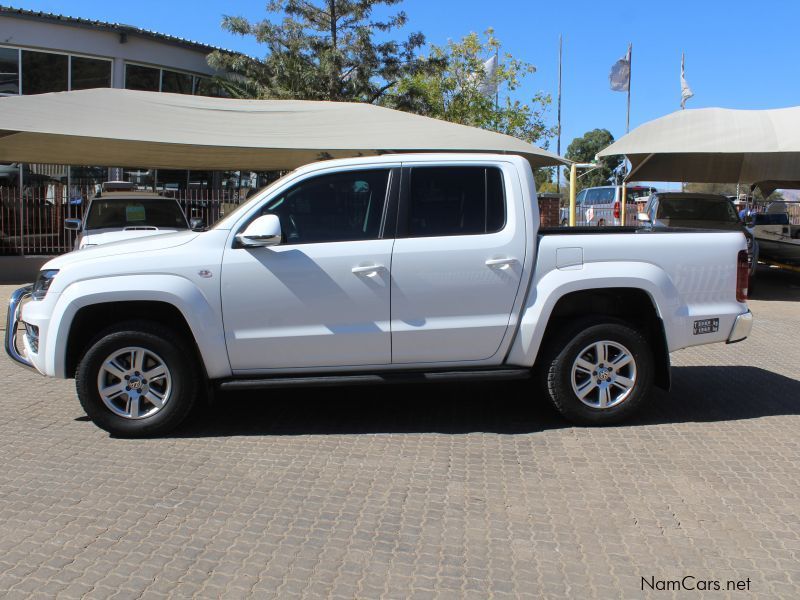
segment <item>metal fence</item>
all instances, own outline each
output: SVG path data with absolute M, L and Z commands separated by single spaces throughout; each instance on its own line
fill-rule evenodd
M 74 248 L 77 232 L 64 229 L 64 220 L 71 218 L 81 219 L 97 189 L 93 186 L 83 188 L 61 185 L 32 186 L 20 188 L 0 186 L 0 255 L 8 256 L 33 255 L 54 255 L 70 251 Z M 212 225 L 244 200 L 247 190 L 201 189 L 197 190 L 164 190 L 163 195 L 176 198 L 188 218 L 200 218 L 208 225 Z

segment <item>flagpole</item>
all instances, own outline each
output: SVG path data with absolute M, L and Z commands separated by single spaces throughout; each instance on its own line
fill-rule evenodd
M 626 126 L 626 135 L 630 130 L 630 113 L 631 91 L 632 57 L 632 43 L 629 43 L 628 54 L 628 61 L 629 65 L 628 72 L 627 101 Z M 620 225 L 626 225 L 627 209 L 627 173 L 622 179 L 621 198 L 621 206 Z M 626 167 L 626 173 L 627 171 L 627 164 Z
M 558 85 L 557 108 L 557 154 L 561 156 L 561 107 L 562 85 L 562 36 L 560 33 L 559 38 L 558 65 Z M 560 164 L 557 167 L 557 191 L 560 196 Z
M 499 84 L 495 83 L 496 94 L 495 103 L 495 107 L 496 111 L 499 111 Z M 499 69 L 499 48 L 497 46 L 496 51 L 495 70 Z M 495 78 L 496 81 L 496 75 Z
M 630 114 L 631 92 L 631 85 L 632 63 L 632 43 L 629 43 L 628 55 L 629 57 L 628 87 L 627 94 L 627 105 L 626 128 L 626 133 L 629 133 L 630 121 Z

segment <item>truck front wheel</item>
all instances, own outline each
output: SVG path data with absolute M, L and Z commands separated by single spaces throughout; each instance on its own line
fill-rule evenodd
M 82 358 L 76 372 L 77 393 L 83 409 L 96 425 L 114 435 L 122 437 L 144 437 L 160 435 L 172 430 L 190 413 L 198 391 L 197 376 L 200 370 L 191 350 L 176 333 L 158 324 L 145 321 L 131 321 L 114 326 L 97 337 Z
M 548 395 L 559 412 L 570 421 L 584 425 L 600 425 L 618 422 L 628 417 L 639 408 L 652 389 L 654 374 L 654 360 L 646 339 L 639 331 L 620 321 L 594 319 L 581 321 L 554 341 L 543 365 Z

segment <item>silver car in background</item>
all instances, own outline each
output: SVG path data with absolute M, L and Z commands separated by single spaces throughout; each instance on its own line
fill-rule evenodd
M 585 188 L 576 196 L 576 218 L 575 225 L 580 226 L 604 226 L 621 225 L 621 200 L 622 186 L 614 186 L 611 185 Z M 627 196 L 626 225 L 636 225 L 637 202 L 643 204 L 657 189 L 647 186 L 627 186 Z M 569 207 L 561 209 L 560 220 L 562 227 L 569 224 Z

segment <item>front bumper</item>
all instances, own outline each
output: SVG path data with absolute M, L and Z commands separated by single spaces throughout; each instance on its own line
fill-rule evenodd
M 753 318 L 752 314 L 748 309 L 748 311 L 737 316 L 735 320 L 730 334 L 726 342 L 728 344 L 741 341 L 748 337 L 752 328 Z
M 20 319 L 20 311 L 23 301 L 31 296 L 33 287 L 32 284 L 18 289 L 13 292 L 9 302 L 7 317 L 5 337 L 5 351 L 14 361 L 24 366 L 31 368 L 35 368 L 34 364 L 30 361 L 24 353 L 20 353 L 17 346 L 17 340 L 18 326 Z

